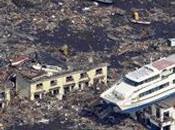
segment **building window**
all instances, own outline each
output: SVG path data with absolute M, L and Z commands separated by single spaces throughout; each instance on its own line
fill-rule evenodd
M 144 81 L 143 82 L 143 83 L 147 83 L 155 80 L 159 78 L 160 76 L 161 75 L 156 75 L 152 77 L 147 79 Z
M 1 92 L 3 93 L 0 93 L 0 99 L 4 99 L 5 97 L 5 92 Z
M 39 94 L 35 94 L 34 97 L 35 99 L 39 99 L 40 97 L 40 95 Z
M 44 95 L 44 93 L 40 92 L 42 93 L 35 93 L 34 96 L 35 99 L 42 99 Z
M 164 130 L 170 130 L 170 125 L 166 125 L 168 126 L 164 126 L 163 129 Z
M 66 87 L 64 87 L 64 94 L 68 94 L 70 91 L 70 87 L 68 86 Z
M 164 122 L 165 121 L 169 118 L 169 112 L 164 112 L 163 115 Z
M 159 118 L 160 118 L 160 109 L 158 108 L 156 108 L 156 117 Z
M 96 75 L 98 75 L 102 74 L 102 68 L 96 70 Z
M 3 107 L 3 103 L 0 103 L 0 109 L 4 108 Z
M 85 72 L 80 74 L 80 79 L 85 78 L 87 77 L 87 73 Z
M 49 91 L 51 96 L 54 96 L 59 94 L 59 88 L 54 89 L 50 90 Z
M 68 82 L 73 81 L 73 77 L 72 76 L 68 76 L 67 78 L 66 76 L 66 82 Z
M 50 80 L 50 85 L 53 86 L 57 85 L 57 80 L 52 80 L 51 82 Z
M 175 78 L 173 81 L 173 84 L 175 84 Z
M 37 89 L 42 89 L 43 85 L 44 84 L 40 83 L 36 85 L 36 89 L 39 90 Z

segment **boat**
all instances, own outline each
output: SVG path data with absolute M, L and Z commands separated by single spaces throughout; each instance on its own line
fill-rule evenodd
M 144 65 L 137 69 L 124 75 L 120 80 L 115 83 L 107 90 L 100 95 L 101 98 L 108 104 L 113 104 L 114 106 L 114 112 L 116 107 L 117 111 L 119 107 L 121 113 L 122 112 L 130 112 L 147 105 L 163 99 L 171 95 L 175 95 L 175 54 L 174 54 L 167 57 L 164 57 L 157 60 L 148 64 Z
M 114 3 L 114 0 L 95 0 L 98 2 L 107 3 L 105 4 L 110 4 Z
M 42 119 L 37 122 L 39 123 L 48 124 L 49 123 L 49 119 L 42 118 Z
M 144 21 L 131 19 L 131 22 L 134 23 L 139 24 L 150 25 L 152 23 L 149 21 Z

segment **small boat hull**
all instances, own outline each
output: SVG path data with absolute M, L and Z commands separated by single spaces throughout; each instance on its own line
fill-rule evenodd
M 148 21 L 143 21 L 137 20 L 139 21 L 132 19 L 131 21 L 132 23 L 141 24 L 150 25 L 152 23 Z
M 100 2 L 110 4 L 114 3 L 114 0 L 97 0 L 95 1 Z

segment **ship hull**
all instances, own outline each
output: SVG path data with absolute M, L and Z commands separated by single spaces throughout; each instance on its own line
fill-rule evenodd
M 148 103 L 148 100 L 145 104 L 144 102 L 138 104 L 134 104 L 130 107 L 121 108 L 121 107 L 115 104 L 117 108 L 119 110 L 118 108 L 120 108 L 120 110 L 121 111 L 116 111 L 116 112 L 129 113 L 135 112 L 144 108 L 150 105 L 159 101 L 163 100 L 172 96 L 175 96 L 175 91 L 171 92 L 170 92 L 160 98 L 155 99 L 157 98 L 153 99 L 155 100 L 150 100 Z M 114 104 L 113 105 L 114 107 Z

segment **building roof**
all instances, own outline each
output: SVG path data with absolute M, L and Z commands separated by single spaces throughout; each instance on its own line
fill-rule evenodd
M 169 56 L 168 57 L 159 59 L 160 60 L 154 61 L 154 62 L 144 66 L 132 72 L 130 72 L 127 74 L 126 75 L 127 78 L 136 82 L 140 82 L 152 77 L 153 76 L 157 75 L 158 74 L 163 70 L 167 68 L 167 69 L 170 68 L 175 67 L 175 54 Z
M 171 42 L 175 43 L 175 38 L 169 38 L 168 40 Z
M 46 72 L 46 71 L 38 69 L 40 70 L 33 69 L 31 66 L 21 66 L 23 67 L 19 69 L 18 71 L 19 73 L 17 74 L 19 74 L 28 81 L 31 82 L 36 82 L 40 80 L 50 79 L 54 77 L 58 77 L 66 75 L 66 76 L 68 75 L 72 75 L 74 73 L 80 73 L 88 70 L 94 68 L 98 68 L 104 66 L 108 66 L 108 64 L 106 63 L 100 63 L 102 64 L 98 64 L 93 66 L 90 66 L 86 65 L 89 66 L 85 69 L 71 69 L 63 70 L 59 72 L 55 72 L 51 74 L 51 73 Z
M 162 58 L 164 59 L 161 59 L 152 63 L 153 64 L 151 65 L 160 71 L 165 69 L 173 65 L 175 65 L 175 62 L 170 60 L 167 60 L 167 58 Z
M 173 54 L 171 55 L 166 58 L 167 60 L 175 63 L 175 54 Z
M 30 80 L 43 76 L 47 75 L 45 74 L 47 73 L 41 70 L 36 70 L 30 67 L 24 67 L 18 71 L 20 71 L 20 74 L 22 74 L 22 76 Z
M 134 71 L 127 74 L 126 77 L 130 79 L 135 81 L 136 82 L 140 82 L 153 76 L 157 74 L 157 73 L 154 69 L 149 67 L 150 66 L 144 66 Z
M 25 61 L 29 60 L 29 57 L 25 55 L 20 55 L 10 58 L 10 61 L 12 65 L 18 65 L 25 62 Z
M 55 56 L 52 55 L 46 52 L 36 52 L 35 55 L 36 60 L 41 64 L 44 65 L 49 65 L 58 66 L 62 68 L 63 69 L 67 69 L 67 65 L 66 62 L 61 59 L 61 57 Z

